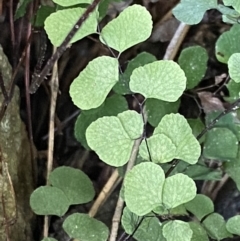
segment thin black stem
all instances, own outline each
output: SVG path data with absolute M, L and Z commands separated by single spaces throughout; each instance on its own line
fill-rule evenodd
M 135 229 L 132 234 L 127 236 L 123 241 L 127 241 L 131 239 L 134 235 L 140 226 L 143 221 L 145 217 L 144 216 L 142 217 L 141 218 Z
M 73 27 L 62 43 L 57 50 L 48 61 L 46 65 L 44 67 L 40 74 L 37 74 L 33 80 L 31 85 L 30 86 L 29 92 L 32 94 L 36 92 L 39 87 L 46 76 L 52 68 L 54 64 L 62 55 L 66 49 L 68 44 L 82 25 L 92 12 L 93 12 L 100 1 L 101 0 L 94 0 L 93 2 L 86 10 Z

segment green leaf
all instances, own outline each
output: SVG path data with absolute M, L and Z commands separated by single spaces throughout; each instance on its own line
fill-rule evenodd
M 165 115 L 162 119 L 160 123 L 155 129 L 153 135 L 158 134 L 164 134 L 170 138 L 177 148 L 176 152 L 175 153 L 175 158 L 180 159 L 191 164 L 195 164 L 197 162 L 200 155 L 201 150 L 199 142 L 198 142 L 194 136 L 193 137 L 192 131 L 185 118 L 179 114 L 168 114 L 170 115 Z
M 205 126 L 201 120 L 202 119 L 199 118 L 195 119 L 187 119 L 187 121 L 191 128 L 194 136 L 196 137 L 204 130 Z M 205 135 L 198 141 L 201 143 L 205 141 Z
M 100 41 L 105 44 L 121 53 L 127 49 L 135 45 L 144 41 L 150 37 L 152 29 L 152 22 L 150 12 L 144 7 L 136 4 L 126 8 L 125 10 L 120 13 L 118 17 L 111 21 L 102 29 L 100 37 Z
M 189 222 L 190 227 L 193 232 L 193 234 L 191 240 L 192 241 L 209 241 L 208 235 L 207 234 L 203 227 L 198 223 L 196 222 Z
M 240 4 L 239 0 L 223 0 L 224 5 L 228 6 L 232 6 L 236 11 L 240 12 Z
M 167 114 L 173 113 L 177 113 L 180 105 L 180 99 L 179 99 L 175 102 L 168 102 L 157 99 L 147 99 L 145 105 L 146 103 L 146 108 L 148 115 L 148 122 L 154 127 L 156 127 L 164 116 Z
M 236 136 L 239 141 L 240 139 L 240 135 L 239 124 L 238 126 L 239 121 L 237 117 L 236 118 L 236 113 L 232 112 L 225 115 L 218 120 L 217 123 L 215 123 L 214 127 L 222 127 L 227 128 L 233 132 Z M 222 111 L 214 111 L 209 113 L 207 113 L 205 119 L 206 117 L 206 123 L 208 124 L 216 118 L 221 112 Z
M 128 105 L 126 99 L 122 96 L 115 94 L 110 97 L 106 99 L 104 103 L 99 107 L 98 108 L 93 110 L 94 109 L 83 111 L 81 112 L 76 121 L 74 129 L 76 139 L 82 144 L 85 149 L 90 149 L 88 145 L 87 144 L 86 135 L 86 130 L 91 123 L 101 117 L 106 116 L 116 116 L 120 113 L 128 109 Z
M 106 15 L 108 10 L 109 4 L 113 1 L 111 0 L 101 0 L 98 6 L 99 18 L 98 17 L 99 23 Z
M 82 3 L 86 3 L 91 4 L 92 2 L 92 0 L 66 0 L 68 1 L 64 0 L 54 0 L 52 1 L 59 5 L 66 7 L 67 7 L 75 5 Z
M 235 10 L 229 7 L 227 7 L 221 4 L 218 4 L 217 9 L 219 11 L 223 14 L 222 17 L 223 22 L 233 24 L 237 23 L 238 19 L 240 16 L 239 12 L 238 12 Z
M 165 208 L 169 209 L 173 208 L 190 201 L 191 200 L 196 196 L 196 186 L 193 180 L 184 174 L 179 173 L 177 174 L 166 178 L 164 185 L 163 192 L 163 203 Z
M 191 241 L 191 238 L 193 233 L 188 223 L 178 220 L 173 220 L 175 221 L 170 221 L 166 223 L 163 227 L 163 235 L 166 239 L 168 241 Z
M 126 204 L 130 211 L 140 216 L 145 215 L 151 211 L 156 207 L 162 205 L 162 193 L 165 176 L 163 171 L 161 167 L 156 164 L 149 162 L 144 162 L 146 163 L 141 163 L 133 167 L 133 169 L 127 173 L 124 181 L 125 193 L 124 191 Z
M 229 92 L 229 96 L 231 96 L 226 98 L 227 97 L 225 97 L 229 102 L 233 102 L 237 100 L 239 97 L 240 99 L 240 84 L 238 83 L 237 83 L 231 79 L 230 80 L 227 84 L 228 85 L 226 85 Z
M 23 17 L 25 15 L 26 11 L 27 8 L 29 3 L 33 1 L 31 0 L 20 0 L 17 7 L 14 18 L 14 20 L 18 20 L 16 19 Z
M 227 128 L 220 128 L 216 127 L 209 130 L 206 136 L 206 139 L 204 143 L 203 154 L 205 158 L 221 160 L 231 160 L 236 158 L 238 153 L 238 140 L 236 136 L 232 131 Z
M 218 180 L 218 181 L 222 179 L 222 170 L 221 170 L 210 168 L 204 165 L 202 165 L 198 163 L 199 164 L 193 165 L 189 165 L 184 172 L 184 174 L 188 175 L 190 177 L 194 180 Z
M 217 213 L 213 213 L 206 217 L 206 219 L 204 219 L 203 223 L 207 232 L 210 236 L 210 237 L 214 239 L 221 240 L 228 237 L 232 237 L 232 235 L 227 231 L 226 226 L 224 219 L 221 215 Z
M 114 87 L 113 90 L 117 93 L 123 95 L 128 94 L 132 93 L 131 92 L 129 87 L 130 77 L 132 74 L 133 70 L 141 66 L 143 66 L 149 63 L 151 63 L 157 60 L 155 56 L 146 52 L 143 52 L 139 54 L 133 59 L 129 62 L 127 68 L 123 74 L 121 76 L 120 74 L 120 79 Z
M 143 123 L 141 115 L 134 111 L 126 111 L 121 113 L 116 117 L 113 116 L 109 117 L 104 117 L 100 118 L 94 122 L 87 128 L 86 133 L 86 137 L 89 147 L 97 153 L 101 160 L 112 166 L 121 166 L 127 163 L 129 159 L 135 139 L 140 138 L 142 134 L 143 130 Z
M 195 198 L 189 202 L 184 204 L 185 208 L 190 212 L 196 216 L 199 221 L 200 221 L 207 215 L 213 212 L 214 212 L 214 206 L 212 200 L 208 197 L 202 194 L 197 194 Z
M 234 53 L 236 54 L 232 54 L 229 59 L 228 62 L 229 76 L 230 74 L 231 79 L 233 79 L 236 83 L 240 83 L 240 71 L 239 73 L 240 65 L 240 53 Z
M 68 199 L 71 205 L 75 204 L 79 204 L 86 203 L 90 201 L 94 198 L 95 193 L 93 185 L 91 181 L 87 175 L 83 172 L 82 171 L 75 168 L 63 166 L 57 168 L 51 172 L 49 179 L 51 184 L 55 187 L 59 188 L 60 189 L 64 192 Z
M 191 89 L 198 85 L 201 80 L 204 76 L 207 69 L 207 65 L 208 57 L 207 51 L 203 47 L 199 46 L 194 46 L 183 49 L 179 57 L 178 62 L 183 71 L 184 71 L 187 78 L 187 89 Z
M 33 211 L 38 215 L 56 215 L 60 217 L 64 215 L 68 209 L 70 204 L 69 205 L 69 201 L 63 191 L 58 188 L 54 187 L 47 186 L 43 186 L 33 190 L 35 191 L 31 194 L 30 201 L 30 205 Z
M 224 169 L 229 176 L 233 179 L 236 184 L 239 191 L 240 191 L 240 160 L 239 155 L 238 153 L 238 158 L 236 160 L 232 160 L 228 162 L 224 163 Z
M 237 216 L 232 217 L 229 219 L 228 220 L 226 224 L 226 227 L 229 232 L 236 235 L 240 235 L 239 222 L 240 224 L 240 215 L 235 215 Z
M 141 219 L 140 217 L 133 213 L 126 207 L 125 207 L 123 211 L 123 214 L 121 220 L 122 225 L 124 228 L 125 232 L 129 234 L 133 234 L 134 233 L 134 239 L 138 241 L 166 241 L 162 234 L 162 226 L 157 217 L 144 217 L 144 218 L 139 227 L 138 226 L 139 222 Z M 134 232 L 135 230 L 136 230 L 135 234 Z
M 164 101 L 173 102 L 177 101 L 182 94 L 186 87 L 186 78 L 184 73 L 177 63 L 169 60 L 160 60 L 135 69 L 131 76 L 130 84 L 130 88 L 133 92 L 142 94 L 146 98 L 152 98 L 159 99 Z
M 227 63 L 231 55 L 235 53 L 239 53 L 240 51 L 239 38 L 240 40 L 240 24 L 236 24 L 232 26 L 230 30 L 223 33 L 218 39 L 216 43 L 215 48 L 216 57 L 220 62 L 228 64 Z
M 95 219 L 90 217 L 86 214 L 78 213 L 76 213 L 71 215 L 66 218 L 63 224 L 63 228 L 68 235 L 72 238 L 81 240 L 82 241 L 105 241 L 108 239 L 109 231 L 106 225 L 103 223 Z
M 217 0 L 198 0 L 197 3 L 195 1 L 189 0 L 183 0 L 173 9 L 173 13 L 174 15 L 178 20 L 190 25 L 197 24 L 201 21 L 205 12 L 210 9 L 218 7 L 217 6 Z
M 41 240 L 42 241 L 58 241 L 54 238 L 48 237 L 46 237 Z
M 106 97 L 112 88 L 118 80 L 118 63 L 117 59 L 111 57 L 104 56 L 93 59 L 87 66 L 72 83 L 70 87 L 70 95 L 75 105 L 81 109 L 86 110 L 99 107 L 104 101 Z
M 147 160 L 152 161 L 155 163 L 164 163 L 172 161 L 174 159 L 176 151 L 176 147 L 170 138 L 163 134 L 160 134 L 152 136 L 151 137 L 147 139 L 148 149 L 145 141 L 142 142 L 139 151 L 140 156 L 144 159 Z
M 55 7 L 45 6 L 41 5 L 37 12 L 35 21 L 34 26 L 37 27 L 42 27 L 44 26 L 44 22 L 48 16 L 54 12 L 55 12 Z
M 67 9 L 63 9 L 51 14 L 46 20 L 45 23 L 45 29 L 52 44 L 57 47 L 60 46 L 63 41 L 72 28 L 76 23 L 80 16 L 84 13 L 86 9 L 82 8 L 71 8 Z M 96 32 L 97 26 L 97 13 L 96 11 L 92 13 L 91 13 L 84 23 L 71 40 L 70 43 L 73 43 L 91 34 Z

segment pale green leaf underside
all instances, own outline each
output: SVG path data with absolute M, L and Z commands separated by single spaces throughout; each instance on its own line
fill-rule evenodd
M 75 105 L 81 109 L 86 110 L 99 107 L 104 101 L 110 91 L 115 84 L 118 80 L 118 63 L 117 59 L 106 56 L 102 56 L 95 59 L 90 62 L 87 66 L 72 83 L 70 87 L 70 95 Z
M 72 238 L 84 241 L 106 241 L 108 237 L 109 233 L 107 226 L 103 223 L 91 217 L 90 218 L 88 214 L 76 213 L 71 215 L 66 218 L 63 224 L 63 228 L 68 235 Z
M 231 56 L 228 61 L 228 64 L 229 74 L 232 80 L 233 79 L 236 83 L 240 83 L 240 53 L 236 53 L 232 55 Z
M 92 0 L 54 0 L 52 1 L 61 6 L 62 6 L 66 7 L 75 5 L 84 3 L 88 3 L 89 4 L 93 2 Z
M 200 0 L 196 1 L 188 0 L 183 0 L 173 9 L 173 13 L 177 19 L 187 24 L 194 25 L 192 24 L 197 24 L 202 20 L 204 13 L 208 10 L 212 8 L 216 8 L 217 6 L 217 0 Z
M 101 160 L 110 165 L 115 166 L 121 166 L 127 163 L 129 159 L 135 139 L 130 138 L 133 137 L 138 138 L 142 135 L 143 127 L 142 116 L 134 111 L 127 111 L 120 113 L 117 117 L 113 116 L 109 117 L 103 117 L 98 119 L 89 125 L 86 131 L 86 137 L 89 147 L 97 153 Z
M 227 63 L 231 55 L 235 53 L 240 53 L 240 46 L 239 42 L 240 36 L 240 24 L 234 24 L 229 31 L 224 32 L 218 39 L 216 43 L 215 48 L 216 56 L 218 60 L 219 61 L 223 63 Z
M 139 153 L 143 159 L 148 160 L 150 161 L 150 157 L 151 157 L 151 161 L 155 163 L 164 163 L 172 161 L 175 157 L 176 147 L 173 143 L 170 138 L 163 134 L 160 134 L 152 136 L 146 140 L 150 151 L 150 156 L 145 142 L 145 141 L 142 142 L 140 148 Z
M 185 118 L 179 114 L 170 114 L 164 116 L 159 124 L 155 129 L 153 135 L 158 134 L 163 134 L 170 138 L 176 147 L 175 157 L 191 164 L 195 164 L 198 160 L 199 156 L 200 156 L 201 148 L 199 143 L 194 136 L 190 127 Z
M 229 219 L 228 220 L 226 224 L 226 227 L 229 232 L 236 235 L 240 235 L 240 231 L 239 227 L 240 221 L 240 215 L 235 215 L 237 216 L 232 217 Z
M 170 221 L 163 226 L 163 235 L 166 239 L 168 241 L 190 241 L 193 233 L 188 223 L 178 220 L 173 220 L 175 221 Z
M 196 186 L 193 180 L 186 175 L 180 173 L 166 178 L 164 185 L 163 192 L 163 205 L 168 209 L 170 209 L 178 206 L 182 204 L 186 203 L 191 200 L 196 196 Z
M 130 79 L 130 88 L 133 92 L 142 94 L 146 98 L 152 98 L 159 99 L 164 101 L 173 102 L 177 101 L 182 94 L 186 87 L 186 77 L 183 71 L 178 64 L 172 61 L 164 60 L 160 60 L 135 69 L 132 74 Z
M 240 1 L 238 0 L 223 0 L 224 5 L 228 6 L 232 6 L 236 11 L 240 12 Z
M 126 204 L 130 211 L 140 216 L 144 215 L 148 213 L 156 207 L 162 204 L 162 193 L 163 185 L 165 178 L 164 172 L 161 167 L 156 164 L 149 162 L 144 162 L 133 167 L 133 169 L 127 173 L 124 182 L 124 188 L 125 186 L 124 192 Z
M 145 7 L 138 5 L 132 5 L 124 10 L 124 11 L 120 13 L 118 17 L 111 21 L 102 29 L 100 39 L 102 43 L 106 44 L 110 47 L 120 52 L 120 53 L 133 46 L 137 44 L 146 40 L 150 36 L 152 29 L 152 22 L 150 13 L 146 9 Z
M 80 17 L 85 11 L 87 9 L 81 8 L 72 8 L 61 10 L 51 14 L 45 21 L 45 29 L 47 33 L 48 37 L 53 45 L 57 47 L 60 46 L 67 35 Z M 70 43 L 73 43 L 91 34 L 96 32 L 97 26 L 97 12 L 92 12 L 89 16 L 78 31 L 71 40 Z

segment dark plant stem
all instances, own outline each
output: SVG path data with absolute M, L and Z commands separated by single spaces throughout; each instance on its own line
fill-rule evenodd
M 46 76 L 52 68 L 54 64 L 62 55 L 66 49 L 68 44 L 82 25 L 92 12 L 93 12 L 100 1 L 101 0 L 94 0 L 93 2 L 86 10 L 73 27 L 62 43 L 58 48 L 57 50 L 48 61 L 46 65 L 44 67 L 40 74 L 37 74 L 33 80 L 30 86 L 29 92 L 32 94 L 35 93 L 43 81 Z

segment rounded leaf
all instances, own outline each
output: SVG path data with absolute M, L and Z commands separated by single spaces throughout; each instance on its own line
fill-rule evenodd
M 193 232 L 193 234 L 191 240 L 192 241 L 209 241 L 208 235 L 207 234 L 205 230 L 199 223 L 195 222 L 189 222 L 190 227 Z
M 163 227 L 163 235 L 166 239 L 168 241 L 191 241 L 191 238 L 193 233 L 188 223 L 178 220 L 173 220 L 175 221 L 170 221 L 166 223 Z
M 207 51 L 203 47 L 199 46 L 193 46 L 191 47 L 185 48 L 181 53 L 179 57 L 178 62 L 183 71 L 184 71 L 187 78 L 187 89 L 191 89 L 198 85 L 198 84 L 204 76 L 207 69 L 207 65 L 208 57 Z
M 130 157 L 132 149 L 135 139 L 140 138 L 142 134 L 143 130 L 143 123 L 141 115 L 134 111 L 126 111 L 121 113 L 116 117 L 113 116 L 109 117 L 104 117 L 100 118 L 95 121 L 87 128 L 86 133 L 86 137 L 89 147 L 97 153 L 101 160 L 110 165 L 115 166 L 121 166 L 127 163 Z
M 147 149 L 146 141 L 142 141 L 139 151 L 140 156 L 145 160 L 153 161 L 155 163 L 164 163 L 172 161 L 175 157 L 176 147 L 173 143 L 170 138 L 163 134 L 160 134 L 152 136 L 151 137 L 147 139 L 148 148 Z
M 130 77 L 134 69 L 140 66 L 144 66 L 146 64 L 153 62 L 157 60 L 155 56 L 151 54 L 146 52 L 141 52 L 143 53 L 138 54 L 134 59 L 130 60 L 124 73 L 120 75 L 120 79 L 114 87 L 113 90 L 117 93 L 122 95 L 131 94 L 131 92 L 129 88 Z
M 125 10 L 120 13 L 118 17 L 111 21 L 102 29 L 100 37 L 101 42 L 118 51 L 121 53 L 127 49 L 139 43 L 144 41 L 150 37 L 152 29 L 152 20 L 150 14 L 145 7 L 138 5 L 132 5 L 132 6 L 125 8 Z
M 240 53 L 236 53 L 232 55 L 231 55 L 230 59 L 229 57 L 228 64 L 229 74 L 232 80 L 233 79 L 236 83 L 240 83 L 240 71 L 239 73 L 240 65 Z
M 236 158 L 238 154 L 238 145 L 239 145 L 237 137 L 230 129 L 226 128 L 223 128 L 217 127 L 210 130 L 209 130 L 206 136 L 206 139 L 204 143 L 203 154 L 205 158 L 213 159 L 228 160 L 232 160 Z
M 102 56 L 95 59 L 90 62 L 87 66 L 72 83 L 70 87 L 70 95 L 75 105 L 81 109 L 86 110 L 99 107 L 105 100 L 108 94 L 112 88 L 118 80 L 118 63 L 117 59 L 110 57 L 106 56 Z
M 105 241 L 108 239 L 109 231 L 106 225 L 103 223 L 95 219 L 88 216 L 87 214 L 76 213 L 71 215 L 66 218 L 63 224 L 63 228 L 68 235 L 72 238 L 77 239 L 83 241 Z
M 45 27 L 44 27 L 47 33 L 48 37 L 53 45 L 57 47 L 60 46 L 70 31 L 76 23 L 79 18 L 86 10 L 85 8 L 70 8 L 66 9 L 60 10 L 51 14 L 45 21 Z M 69 43 L 73 43 L 91 34 L 96 32 L 97 26 L 97 13 L 96 11 L 92 13 L 91 13 L 84 23 L 83 23 L 81 27 L 73 37 Z M 64 1 L 67 2 L 69 1 Z
M 204 225 L 206 230 L 210 236 L 211 238 L 215 239 L 220 240 L 224 239 L 228 237 L 232 237 L 232 235 L 228 232 L 226 228 L 226 224 L 224 219 L 221 215 L 217 213 L 213 213 L 206 217 L 203 222 Z
M 69 201 L 63 191 L 58 188 L 54 187 L 47 186 L 43 186 L 38 188 L 31 194 L 30 199 L 30 205 L 35 214 L 42 215 L 56 215 L 61 217 L 65 214 L 69 207 Z
M 124 193 L 126 204 L 130 211 L 140 216 L 145 215 L 151 211 L 156 207 L 162 204 L 162 191 L 164 183 L 165 177 L 164 173 L 161 167 L 156 164 L 149 162 L 145 162 L 134 166 L 132 170 L 128 172 L 125 178 L 124 183 Z
M 62 190 L 64 192 L 68 199 L 71 205 L 75 204 L 79 204 L 86 203 L 92 200 L 95 194 L 94 188 L 92 183 L 88 176 L 82 171 L 78 169 L 70 167 L 63 166 L 57 168 L 52 171 L 49 178 L 50 182 L 53 186 L 58 188 Z
M 240 221 L 240 215 L 235 215 L 237 216 L 232 217 L 229 219 L 228 220 L 226 224 L 226 227 L 229 232 L 236 235 L 240 235 L 240 231 L 239 227 Z
M 177 148 L 176 152 L 175 153 L 175 157 L 191 164 L 195 164 L 198 160 L 200 156 L 201 150 L 201 148 L 199 143 L 196 139 L 192 133 L 192 131 L 187 121 L 182 115 L 178 114 L 170 114 L 164 116 L 159 124 L 155 129 L 153 135 L 158 134 L 164 134 L 169 137 L 174 144 Z
M 74 133 L 76 138 L 82 145 L 85 149 L 90 149 L 88 145 L 87 146 L 86 134 L 86 130 L 91 123 L 101 117 L 106 116 L 116 116 L 120 113 L 127 110 L 128 108 L 128 104 L 125 98 L 122 96 L 115 94 L 106 99 L 103 104 L 99 107 L 95 109 L 88 110 L 82 111 L 81 112 L 77 119 L 75 123 L 74 129 Z
M 181 0 L 181 2 L 173 9 L 173 13 L 176 18 L 184 23 L 192 25 L 193 24 L 198 24 L 202 19 L 206 11 L 212 8 L 216 8 L 217 6 L 217 1 L 215 0 L 199 0 L 198 2 L 190 0 Z
M 199 221 L 200 221 L 207 215 L 213 212 L 214 212 L 214 206 L 212 200 L 208 197 L 202 194 L 197 194 L 195 198 L 189 202 L 184 204 L 185 208 L 195 216 L 197 217 Z
M 176 207 L 180 205 L 188 202 L 193 199 L 196 195 L 196 186 L 194 181 L 186 175 L 179 173 L 177 174 L 166 178 L 164 185 L 163 192 L 163 203 L 166 208 L 169 209 Z
M 166 60 L 160 60 L 143 66 L 135 69 L 132 74 L 130 79 L 130 88 L 133 92 L 142 94 L 146 98 L 152 98 L 159 99 L 164 101 L 173 102 L 177 101 L 182 94 L 186 87 L 186 77 L 183 71 L 178 64 L 172 61 Z
M 224 32 L 218 39 L 215 46 L 215 50 L 216 56 L 218 60 L 219 61 L 223 63 L 227 63 L 231 55 L 235 53 L 240 53 L 240 47 L 239 43 L 240 33 L 240 24 L 234 24 L 229 31 Z

